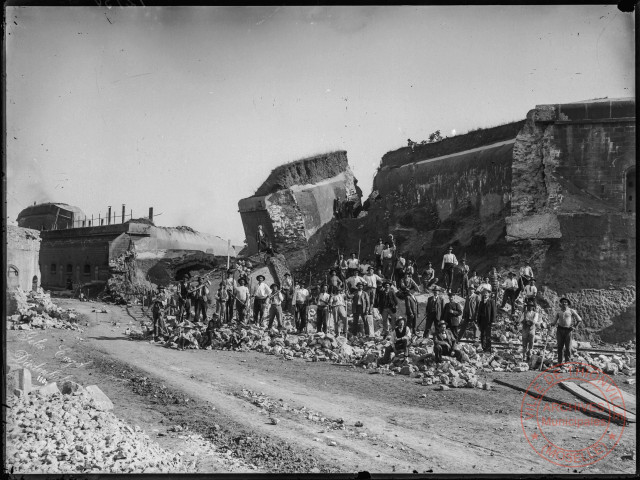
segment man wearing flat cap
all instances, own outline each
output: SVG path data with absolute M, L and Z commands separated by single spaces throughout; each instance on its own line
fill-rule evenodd
M 229 268 L 224 284 L 227 294 L 227 298 L 225 306 L 226 310 L 225 313 L 225 317 L 227 322 L 231 323 L 233 319 L 235 298 L 234 297 L 235 291 L 237 284 L 235 279 L 233 270 Z
M 446 253 L 443 257 L 441 270 L 443 271 L 444 277 L 445 289 L 449 290 L 453 281 L 454 269 L 458 265 L 458 261 L 456 257 L 453 253 L 453 247 L 449 246 Z
M 380 295 L 379 306 L 382 318 L 383 327 L 382 336 L 384 337 L 388 336 L 390 323 L 392 328 L 395 323 L 394 319 L 397 311 L 398 300 L 393 290 L 391 290 L 389 281 L 386 280 L 382 282 L 383 290 Z
M 473 331 L 473 337 L 476 342 L 479 341 L 480 335 L 479 329 L 477 323 L 478 304 L 480 303 L 482 290 L 478 288 L 470 295 L 465 302 L 462 314 L 462 322 L 456 335 L 457 340 L 464 338 L 464 335 L 468 327 L 472 325 Z
M 262 327 L 265 306 L 268 298 L 272 292 L 270 287 L 264 282 L 266 278 L 262 275 L 258 275 L 256 279 L 258 283 L 254 288 L 252 294 L 254 298 L 253 311 L 253 316 L 254 324 Z
M 571 302 L 565 297 L 560 298 L 560 310 L 549 324 L 549 326 L 553 326 L 557 325 L 556 337 L 557 341 L 558 363 L 563 363 L 563 350 L 564 352 L 564 362 L 571 362 L 571 349 L 572 331 L 582 323 L 582 319 L 574 309 L 570 308 Z

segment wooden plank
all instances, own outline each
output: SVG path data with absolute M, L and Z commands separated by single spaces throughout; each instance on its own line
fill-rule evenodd
M 560 383 L 560 387 L 568 391 L 577 397 L 587 402 L 604 406 L 605 412 L 600 412 L 605 414 L 608 412 L 611 416 L 611 421 L 624 414 L 628 423 L 636 423 L 636 418 L 635 414 L 626 411 L 607 402 L 603 402 L 603 400 L 574 383 L 565 381 Z
M 625 392 L 617 387 L 611 385 L 603 379 L 602 380 L 593 382 L 583 382 L 577 383 L 578 386 L 586 390 L 590 393 L 604 400 L 608 400 L 615 405 L 631 413 L 636 414 L 636 399 L 635 395 Z M 609 396 L 616 397 L 607 399 L 603 391 L 607 391 L 608 387 L 610 394 L 614 391 L 611 389 L 616 389 L 620 392 L 621 398 L 614 394 Z
M 566 405 L 566 402 L 553 398 L 546 395 L 537 396 L 527 390 L 526 388 L 515 385 L 502 380 L 496 379 L 492 379 L 495 383 L 526 393 L 533 398 L 537 399 L 540 398 L 545 401 L 562 405 Z M 610 417 L 608 413 L 597 410 L 582 411 L 580 412 L 588 416 L 608 420 Z M 621 423 L 621 421 L 614 421 L 612 418 L 612 422 L 617 423 Z

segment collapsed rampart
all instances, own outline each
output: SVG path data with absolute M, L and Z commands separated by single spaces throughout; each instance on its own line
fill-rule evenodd
M 284 255 L 290 268 L 296 269 L 303 265 L 322 248 L 325 236 L 323 228 L 334 218 L 334 199 L 353 198 L 356 194 L 353 174 L 348 166 L 346 150 L 330 153 L 296 161 L 276 168 L 253 196 L 239 201 L 239 208 L 247 241 L 249 254 L 255 253 L 257 249 L 256 233 L 260 224 L 277 252 Z

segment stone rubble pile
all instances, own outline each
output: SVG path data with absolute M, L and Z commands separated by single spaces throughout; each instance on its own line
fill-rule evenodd
M 96 400 L 89 390 L 71 382 L 63 386 L 64 395 L 57 389 L 41 388 L 28 395 L 8 396 L 8 403 L 6 431 L 6 468 L 16 473 L 145 473 L 183 472 L 188 469 L 179 454 L 175 455 L 163 449 L 149 438 L 138 426 L 132 427 L 116 417 L 103 402 Z
M 9 329 L 24 330 L 36 329 L 59 328 L 75 330 L 82 332 L 83 330 L 78 323 L 79 318 L 76 310 L 72 308 L 64 309 L 59 307 L 51 301 L 51 295 L 42 290 L 25 292 L 17 288 L 13 296 L 18 298 L 18 310 L 16 314 L 7 317 Z
M 217 329 L 212 344 L 206 346 L 205 324 L 189 324 L 192 328 L 173 327 L 163 346 L 175 349 L 213 349 L 243 351 L 257 351 L 289 360 L 300 358 L 314 362 L 325 362 L 348 364 L 370 370 L 374 373 L 407 375 L 413 378 L 422 378 L 425 385 L 438 384 L 483 388 L 484 384 L 477 379 L 478 374 L 484 372 L 522 372 L 540 368 L 545 344 L 544 367 L 551 366 L 555 357 L 556 343 L 553 337 L 546 338 L 545 330 L 540 329 L 536 332 L 531 362 L 525 362 L 522 345 L 522 335 L 518 327 L 518 320 L 511 320 L 508 312 L 501 311 L 492 329 L 492 342 L 504 344 L 494 349 L 493 353 L 483 352 L 478 343 L 474 344 L 461 342 L 456 345 L 456 356 L 460 359 L 444 357 L 444 362 L 437 366 L 433 354 L 433 341 L 422 338 L 422 331 L 413 337 L 408 356 L 400 355 L 385 365 L 380 365 L 385 349 L 390 343 L 390 339 L 381 337 L 381 330 L 376 331 L 372 337 L 354 336 L 336 336 L 330 333 L 308 333 L 298 334 L 291 326 L 293 316 L 286 314 L 284 323 L 289 326 L 281 331 L 274 329 L 266 330 L 255 325 L 225 325 Z M 622 352 L 618 355 L 599 355 L 576 351 L 577 347 L 586 343 L 573 341 L 574 361 L 588 363 L 598 367 L 610 375 L 623 374 L 629 376 L 635 375 L 635 358 Z M 129 333 L 131 339 L 147 339 L 153 327 L 149 323 L 143 332 L 133 331 Z M 309 330 L 313 329 L 315 310 L 309 309 Z M 544 328 L 548 319 L 547 314 L 541 311 Z M 374 308 L 374 318 L 378 324 L 380 319 Z M 454 300 L 463 304 L 463 299 L 456 296 Z M 168 323 L 175 322 L 175 317 L 168 317 Z

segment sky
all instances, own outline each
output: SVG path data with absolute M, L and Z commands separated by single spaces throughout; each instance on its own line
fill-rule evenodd
M 420 142 L 439 129 L 444 137 L 519 120 L 538 104 L 565 103 L 596 98 L 635 97 L 634 17 L 612 6 L 545 6 L 249 7 L 6 7 L 6 215 L 12 225 L 20 211 L 35 202 L 62 202 L 80 207 L 89 216 L 105 215 L 109 204 L 120 214 L 122 204 L 137 217 L 146 216 L 153 205 L 156 225 L 186 226 L 242 244 L 244 234 L 237 201 L 253 195 L 274 167 L 297 159 L 336 150 L 347 150 L 349 163 L 366 196 L 383 154 L 407 145 L 407 138 Z

